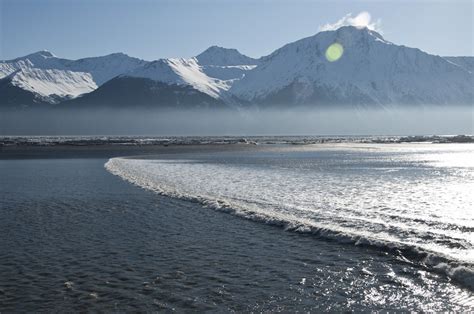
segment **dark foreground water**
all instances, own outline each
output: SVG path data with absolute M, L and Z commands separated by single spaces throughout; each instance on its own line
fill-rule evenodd
M 31 311 L 132 310 L 147 311 L 162 310 L 217 311 L 374 310 L 378 309 L 436 311 L 474 311 L 473 291 L 442 272 L 434 272 L 388 251 L 305 233 L 300 233 L 245 219 L 192 202 L 160 195 L 137 187 L 106 171 L 103 167 L 109 158 L 96 157 L 76 159 L 64 158 L 0 160 L 0 311 Z

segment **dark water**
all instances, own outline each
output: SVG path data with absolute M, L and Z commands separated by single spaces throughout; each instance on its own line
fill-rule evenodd
M 453 282 L 450 278 L 401 261 L 391 254 L 367 248 L 320 239 L 311 235 L 288 232 L 280 228 L 251 221 L 203 207 L 199 204 L 158 195 L 134 186 L 107 172 L 103 167 L 108 158 L 89 158 L 85 159 L 54 159 L 0 160 L 0 311 L 75 311 L 88 310 L 111 311 L 147 311 L 164 310 L 215 311 L 378 310 L 382 309 L 436 311 L 474 311 L 471 291 Z

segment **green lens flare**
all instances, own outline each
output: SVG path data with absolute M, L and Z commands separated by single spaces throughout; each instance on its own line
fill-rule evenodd
M 325 54 L 326 58 L 329 62 L 333 62 L 336 61 L 341 58 L 342 55 L 344 50 L 341 44 L 337 43 L 332 43 L 327 49 Z

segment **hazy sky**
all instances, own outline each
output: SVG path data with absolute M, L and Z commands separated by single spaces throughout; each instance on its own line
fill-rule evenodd
M 415 1 L 391 0 L 353 1 L 335 0 L 321 1 L 313 0 L 241 1 L 219 0 L 171 0 L 167 1 L 131 0 L 0 0 L 0 59 L 9 59 L 40 50 L 48 50 L 61 57 L 74 59 L 83 57 L 103 55 L 114 52 L 121 52 L 148 60 L 164 57 L 188 57 L 196 55 L 212 45 L 236 48 L 243 53 L 253 57 L 265 55 L 287 43 L 315 34 L 324 25 L 336 22 L 349 13 L 356 15 L 364 10 L 371 14 L 372 22 L 386 39 L 395 43 L 419 48 L 430 53 L 442 55 L 474 55 L 473 32 L 474 1 Z

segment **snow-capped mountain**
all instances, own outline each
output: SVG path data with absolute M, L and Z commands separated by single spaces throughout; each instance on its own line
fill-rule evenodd
M 50 69 L 89 73 L 98 87 L 107 81 L 117 76 L 128 72 L 147 63 L 146 61 L 128 56 L 122 53 L 115 53 L 104 56 L 86 58 L 75 60 L 62 59 L 57 57 L 48 51 L 40 51 L 29 55 L 11 60 L 0 62 L 0 79 L 18 70 L 26 68 Z
M 0 78 L 3 82 L 3 87 L 0 99 L 3 103 L 13 103 L 18 93 L 29 96 L 23 98 L 22 106 L 28 107 L 38 103 L 56 103 L 64 99 L 69 99 L 94 90 L 99 86 L 116 76 L 130 71 L 148 62 L 119 53 L 105 56 L 72 60 L 59 58 L 47 51 L 40 51 L 29 55 L 11 60 L 0 62 Z M 29 104 L 27 99 L 31 100 Z
M 9 80 L 10 84 L 4 84 L 5 88 L 15 86 L 33 94 L 30 98 L 36 100 L 56 102 L 61 98 L 69 99 L 90 92 L 117 77 L 121 76 L 120 85 L 128 78 L 140 78 L 150 80 L 161 84 L 159 89 L 163 91 L 164 86 L 169 85 L 172 90 L 177 86 L 187 87 L 180 92 L 181 96 L 185 90 L 193 94 L 197 92 L 205 94 L 215 99 L 225 98 L 224 93 L 228 90 L 235 79 L 240 79 L 245 72 L 254 68 L 256 60 L 240 54 L 237 50 L 215 47 L 211 47 L 199 55 L 206 65 L 202 67 L 197 58 L 184 59 L 180 58 L 161 59 L 151 62 L 145 61 L 119 53 L 111 54 L 107 56 L 72 60 L 58 58 L 48 51 L 42 51 L 9 61 L 0 62 L 0 79 Z M 139 81 L 143 83 L 147 80 L 135 80 L 133 84 Z M 0 98 L 6 102 L 5 93 Z M 158 84 L 147 84 L 147 86 L 154 86 Z M 158 100 L 155 94 L 152 99 Z M 108 91 L 112 90 L 109 84 Z M 215 56 L 215 62 L 211 59 Z M 9 95 L 15 94 L 9 91 Z M 93 97 L 98 97 L 99 93 Z M 113 83 L 117 84 L 118 80 Z
M 238 50 L 234 49 L 224 48 L 216 46 L 212 46 L 197 56 L 195 57 L 203 72 L 210 77 L 216 78 L 222 80 L 237 80 L 242 78 L 246 72 L 255 68 L 259 60 L 251 58 L 240 53 Z M 228 83 L 232 85 L 232 82 Z
M 345 26 L 333 31 L 325 31 L 286 45 L 267 56 L 256 59 L 245 56 L 236 50 L 212 46 L 195 57 L 186 59 L 180 58 L 161 59 L 149 62 L 118 53 L 100 57 L 71 60 L 59 58 L 47 51 L 42 51 L 12 60 L 0 62 L 0 106 L 7 104 L 12 107 L 21 100 L 21 106 L 30 106 L 35 103 L 57 103 L 67 99 L 67 105 L 122 106 L 184 106 L 267 105 L 293 106 L 298 105 L 325 106 L 371 106 L 386 107 L 402 105 L 453 105 L 473 103 L 473 57 L 442 57 L 429 54 L 418 49 L 397 45 L 386 40 L 378 33 L 369 29 Z M 329 47 L 335 47 L 337 56 L 328 55 Z
M 13 73 L 7 76 L 12 84 L 27 91 L 38 94 L 42 96 L 48 96 L 55 95 L 61 97 L 65 97 L 70 96 L 75 97 L 81 94 L 88 93 L 96 89 L 97 86 L 89 73 L 81 72 L 76 72 L 52 69 L 24 68 Z
M 7 106 L 8 107 L 18 105 L 18 107 L 28 107 L 37 104 L 53 104 L 69 98 L 76 97 L 82 94 L 91 92 L 97 88 L 96 84 L 89 73 L 68 71 L 64 70 L 35 68 L 26 66 L 21 68 L 1 79 L 0 80 L 0 103 L 1 107 Z
M 97 85 L 99 86 L 115 77 L 129 72 L 149 63 L 149 62 L 120 53 L 114 53 L 105 56 L 85 58 L 73 61 L 66 65 L 66 70 L 90 73 Z
M 203 66 L 229 66 L 252 65 L 257 65 L 259 60 L 243 55 L 236 49 L 225 48 L 217 46 L 212 46 L 196 56 L 198 63 Z
M 197 56 L 189 59 L 179 58 L 160 59 L 143 65 L 123 75 L 123 76 L 145 78 L 171 85 L 187 85 L 214 98 L 220 98 L 225 97 L 225 91 L 228 90 L 235 80 L 242 78 L 246 72 L 256 67 L 257 60 L 241 54 L 235 49 L 230 49 L 212 46 Z
M 217 99 L 223 91 L 227 90 L 229 86 L 225 81 L 210 77 L 205 74 L 195 58 L 185 59 L 181 58 L 163 59 L 153 61 L 122 76 L 131 77 L 145 78 L 170 85 L 188 85 L 199 91 Z
M 289 44 L 262 58 L 258 66 L 246 74 L 244 78 L 234 83 L 229 91 L 237 97 L 255 103 L 290 105 L 294 104 L 323 105 L 346 105 L 351 104 L 372 105 L 431 104 L 461 104 L 472 103 L 473 95 L 473 75 L 465 69 L 452 63 L 441 57 L 428 54 L 418 49 L 397 45 L 385 40 L 381 35 L 368 29 L 346 26 L 334 31 L 325 31 Z M 342 56 L 337 61 L 331 62 L 326 58 L 326 49 L 336 42 L 343 48 Z
M 245 72 L 254 68 L 256 60 L 240 54 L 234 49 L 211 47 L 200 55 L 205 65 L 200 64 L 198 57 L 190 58 L 177 58 L 161 59 L 144 64 L 131 71 L 114 78 L 93 92 L 68 103 L 69 104 L 92 104 L 121 107 L 131 103 L 135 106 L 186 107 L 201 107 L 224 106 L 228 99 L 227 91 L 235 80 L 242 78 Z M 210 53 L 216 55 L 215 66 Z M 245 62 L 251 64 L 239 64 L 239 62 Z
M 139 108 L 209 108 L 221 107 L 225 105 L 221 100 L 199 91 L 187 84 L 169 84 L 147 78 L 124 76 L 119 76 L 107 82 L 92 92 L 60 104 L 66 108 L 122 108 L 126 109 Z
M 40 52 L 33 53 L 26 56 L 6 61 L 0 61 L 0 79 L 1 79 L 19 70 L 24 69 L 34 68 L 43 69 L 63 69 L 65 64 L 68 60 L 58 58 L 48 51 L 38 51 Z
M 198 107 L 210 107 L 223 104 L 221 99 L 226 90 L 230 87 L 229 82 L 207 76 L 202 70 L 196 59 L 171 58 L 169 59 L 160 59 L 146 64 L 111 80 L 104 84 L 95 91 L 68 103 L 71 107 L 77 104 L 84 106 L 91 104 L 100 106 L 121 107 L 139 106 L 144 107 Z

